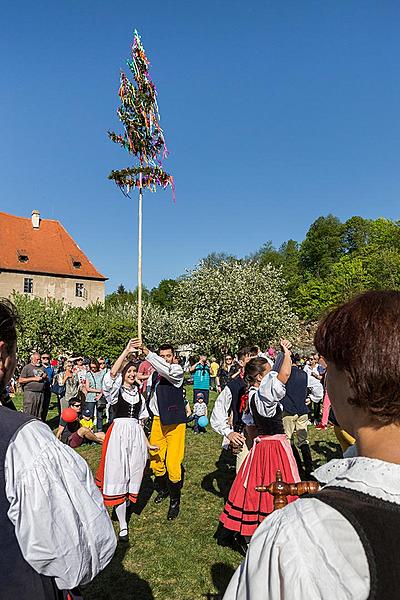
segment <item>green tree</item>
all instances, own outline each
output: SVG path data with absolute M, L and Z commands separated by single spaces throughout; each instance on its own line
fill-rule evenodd
M 344 223 L 343 228 L 343 238 L 342 240 L 344 252 L 350 254 L 361 251 L 364 247 L 368 245 L 371 229 L 371 220 L 365 219 L 359 216 L 353 216 Z
M 153 304 L 171 311 L 173 304 L 173 291 L 179 282 L 173 279 L 164 279 L 159 283 L 158 287 L 152 289 L 150 293 L 150 300 Z
M 333 264 L 340 258 L 343 253 L 342 239 L 343 231 L 343 226 L 339 219 L 330 214 L 326 217 L 320 217 L 311 225 L 301 246 L 300 252 L 301 256 L 301 263 L 303 270 L 310 273 L 315 276 L 323 278 L 327 276 Z

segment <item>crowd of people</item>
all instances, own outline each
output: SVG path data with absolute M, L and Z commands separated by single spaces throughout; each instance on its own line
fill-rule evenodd
M 400 343 L 392 327 L 400 313 L 400 294 L 396 292 L 370 292 L 344 305 L 324 318 L 314 339 L 318 354 L 304 356 L 294 353 L 290 341 L 281 339 L 279 349 L 250 346 L 223 355 L 221 362 L 201 352 L 198 358 L 178 357 L 170 343 L 164 343 L 153 353 L 140 339 L 131 339 L 113 364 L 103 359 L 77 357 L 53 362 L 49 354 L 34 352 L 14 383 L 16 310 L 9 302 L 0 302 L 1 403 L 0 414 L 0 484 L 0 520 L 11 556 L 1 554 L 1 569 L 16 566 L 25 575 L 8 578 L 4 598 L 23 597 L 29 586 L 38 592 L 35 598 L 79 598 L 79 585 L 89 582 L 112 558 L 116 541 L 106 507 L 113 507 L 119 524 L 118 539 L 122 544 L 128 542 L 127 506 L 137 501 L 147 461 L 154 476 L 155 504 L 170 500 L 165 516 L 171 521 L 180 516 L 186 429 L 193 423 L 194 433 L 202 433 L 209 414 L 212 429 L 221 436 L 222 446 L 235 457 L 236 475 L 221 514 L 216 537 L 220 544 L 239 546 L 246 557 L 224 596 L 229 600 L 280 598 L 396 597 L 386 593 L 398 563 L 388 569 L 387 560 L 396 540 L 393 535 L 400 510 L 397 503 L 399 466 L 398 447 L 400 412 L 395 384 L 399 369 L 393 356 Z M 308 436 L 310 423 L 322 430 L 332 424 L 346 456 L 314 470 Z M 273 482 L 278 469 L 287 484 L 296 484 L 302 479 L 314 479 L 324 486 L 313 498 L 288 497 L 288 507 L 275 513 L 272 495 L 256 490 Z M 101 457 L 94 481 L 84 460 L 74 450 L 85 442 L 101 444 Z M 56 395 L 60 420 L 55 437 L 46 423 L 52 392 Z M 53 535 L 51 516 L 58 508 L 66 512 L 65 531 Z M 12 393 L 18 383 L 23 389 L 23 414 L 13 410 Z M 30 522 L 32 500 L 41 512 L 33 527 Z M 193 397 L 187 398 L 184 383 L 193 382 Z M 213 408 L 209 412 L 210 390 L 218 392 Z M 73 565 L 66 575 L 62 568 L 67 556 Z M 376 549 L 381 533 L 386 547 Z M 84 512 L 76 509 L 86 497 Z M 66 546 L 62 557 L 54 550 Z M 371 590 L 381 590 L 376 596 L 369 596 Z

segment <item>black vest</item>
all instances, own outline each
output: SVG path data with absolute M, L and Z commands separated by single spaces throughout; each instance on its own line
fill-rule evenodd
M 234 431 L 242 432 L 244 428 L 244 424 L 242 422 L 242 413 L 240 410 L 240 406 L 242 397 L 246 390 L 246 385 L 243 379 L 239 375 L 230 381 L 227 386 L 231 393 L 232 399 L 231 403 L 230 408 L 233 414 L 233 427 Z
M 361 492 L 341 487 L 326 487 L 316 494 L 307 497 L 315 498 L 337 510 L 354 528 L 364 548 L 368 563 L 370 575 L 370 592 L 367 600 L 400 600 L 400 589 L 398 585 L 398 579 L 400 571 L 400 560 L 398 539 L 400 528 L 400 505 L 382 500 Z
M 115 409 L 114 418 L 132 418 L 139 419 L 141 408 L 142 402 L 140 396 L 138 397 L 140 398 L 138 402 L 132 405 L 123 398 L 121 388 L 120 388 L 118 397 L 118 401 L 116 405 L 114 405 Z
M 0 406 L 0 533 L 0 600 L 26 600 L 30 599 L 41 600 L 56 600 L 63 598 L 63 592 L 59 591 L 55 584 L 54 579 L 40 575 L 27 563 L 23 557 L 15 535 L 14 527 L 7 515 L 10 505 L 7 499 L 5 489 L 5 475 L 4 470 L 6 453 L 10 442 L 19 429 L 29 422 L 35 420 L 31 417 Z M 54 518 L 49 513 L 48 518 Z
M 183 384 L 179 387 L 175 386 L 165 378 L 161 377 L 158 381 L 156 389 L 157 402 L 160 420 L 162 425 L 174 425 L 187 422 L 187 418 L 183 392 Z M 153 386 L 157 383 L 158 375 L 156 371 L 153 375 Z
M 255 393 L 252 393 L 250 400 L 250 408 L 257 431 L 257 435 L 271 435 L 284 434 L 282 419 L 282 411 L 278 403 L 277 405 L 275 415 L 272 417 L 265 417 L 259 414 L 256 408 L 255 401 Z
M 292 365 L 291 374 L 285 385 L 286 389 L 286 393 L 282 401 L 284 411 L 291 415 L 303 415 L 308 413 L 308 409 L 306 404 L 306 400 L 308 391 L 307 384 L 308 381 L 307 374 L 303 371 Z

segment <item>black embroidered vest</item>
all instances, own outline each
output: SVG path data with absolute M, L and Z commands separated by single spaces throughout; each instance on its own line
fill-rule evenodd
M 304 496 L 318 499 L 341 513 L 346 520 L 353 526 L 364 548 L 368 563 L 370 575 L 370 592 L 367 600 L 400 600 L 400 588 L 398 584 L 400 569 L 400 559 L 398 538 L 400 529 L 400 506 L 351 489 L 339 487 L 327 487 L 313 495 Z
M 139 400 L 137 403 L 131 404 L 123 398 L 121 388 L 120 388 L 118 397 L 118 401 L 115 408 L 114 418 L 132 418 L 139 419 L 142 404 L 140 395 L 138 395 Z
M 259 414 L 256 407 L 255 402 L 255 393 L 253 393 L 250 400 L 250 407 L 253 418 L 257 431 L 257 435 L 271 435 L 284 434 L 282 419 L 282 411 L 279 404 L 277 404 L 275 416 L 271 417 L 266 417 Z
M 164 377 L 160 377 L 158 380 L 158 384 L 155 389 L 156 389 L 157 402 L 160 419 L 162 425 L 174 425 L 182 423 L 186 423 L 187 419 L 183 391 L 183 384 L 179 387 L 175 386 Z M 158 378 L 157 372 L 152 377 Z M 157 378 L 153 381 L 157 382 Z

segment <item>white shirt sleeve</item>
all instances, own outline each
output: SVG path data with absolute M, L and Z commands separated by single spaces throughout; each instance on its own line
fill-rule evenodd
M 146 358 L 159 374 L 166 378 L 169 381 L 176 387 L 181 387 L 183 380 L 183 375 L 184 375 L 182 367 L 178 364 L 171 364 L 167 363 L 164 359 L 155 353 L 149 352 Z
M 283 509 L 276 511 L 266 518 L 253 535 L 245 560 L 235 573 L 224 595 L 224 600 L 307 600 L 320 598 L 326 600 L 347 599 L 367 600 L 369 593 L 369 569 L 365 552 L 356 532 L 350 524 L 338 511 L 315 499 L 303 499 L 292 503 Z
M 213 430 L 220 435 L 227 437 L 233 431 L 232 427 L 228 424 L 228 413 L 232 400 L 232 396 L 231 391 L 227 385 L 218 396 L 215 402 L 213 410 L 210 419 L 210 423 Z
M 104 375 L 102 387 L 104 396 L 107 402 L 112 405 L 117 403 L 120 389 L 122 385 L 122 374 L 120 373 L 113 379 L 109 371 Z
M 23 426 L 7 449 L 5 464 L 6 495 L 10 505 L 8 515 L 15 528 L 15 533 L 24 559 L 40 574 L 54 578 L 59 589 L 71 589 L 81 584 L 87 584 L 110 562 L 116 547 L 116 539 L 113 527 L 101 495 L 95 484 L 87 463 L 73 450 L 59 441 L 44 423 L 34 421 Z
M 322 400 L 324 391 L 322 383 L 312 375 L 309 373 L 307 373 L 307 386 L 309 390 L 309 395 L 310 399 L 314 402 L 318 402 Z
M 147 409 L 146 404 L 145 398 L 141 395 L 140 394 L 141 400 L 141 407 L 139 415 L 139 420 L 147 419 L 149 418 L 149 414 Z
M 276 413 L 277 406 L 280 401 L 285 395 L 286 391 L 286 387 L 278 378 L 278 372 L 270 370 L 263 378 L 254 398 L 257 410 L 261 415 L 268 418 L 273 417 Z

